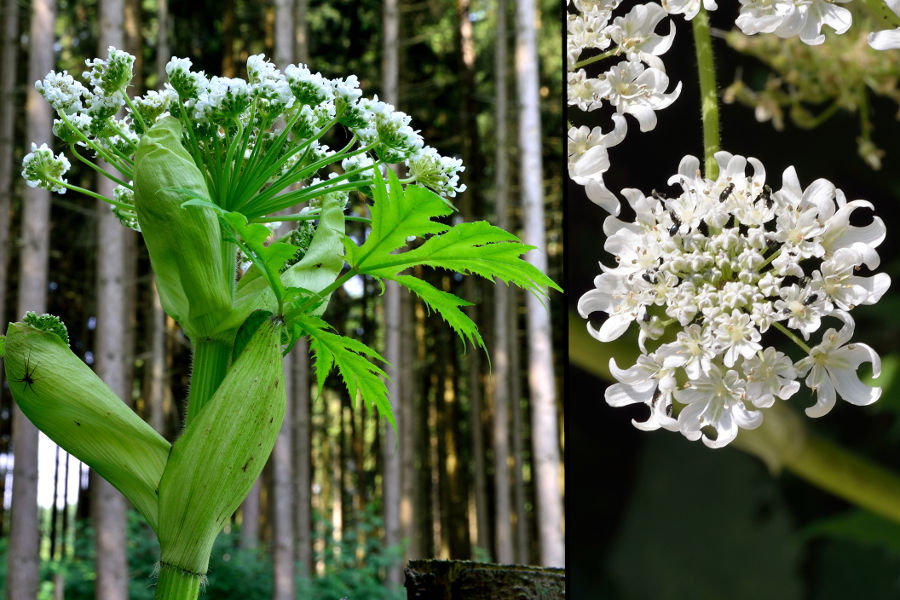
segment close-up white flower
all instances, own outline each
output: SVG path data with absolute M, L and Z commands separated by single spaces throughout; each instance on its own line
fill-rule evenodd
M 877 365 L 878 357 L 866 344 L 848 344 L 854 325 L 847 311 L 858 304 L 874 304 L 887 290 L 890 279 L 884 272 L 868 276 L 855 273 L 861 267 L 878 267 L 877 247 L 884 238 L 884 223 L 875 216 L 867 225 L 850 225 L 849 215 L 855 208 L 872 206 L 864 200 L 849 201 L 832 183 L 822 178 L 803 188 L 792 166 L 784 171 L 781 189 L 772 190 L 761 161 L 721 151 L 715 155 L 720 175 L 713 181 L 700 175 L 698 158 L 685 156 L 669 182 L 682 190 L 671 198 L 655 192 L 648 197 L 633 188 L 621 191 L 636 214 L 633 224 L 610 214 L 604 223 L 605 249 L 615 257 L 615 266 L 606 266 L 577 304 L 582 317 L 605 313 L 601 325 L 588 324 L 589 333 L 605 343 L 620 338 L 635 322 L 640 330 L 640 354 L 680 383 L 673 395 L 672 413 L 683 435 L 717 448 L 733 440 L 739 428 L 757 427 L 764 416 L 755 410 L 769 408 L 776 398 L 792 397 L 799 387 L 798 378 L 812 369 L 806 383 L 819 394 L 819 408 L 809 414 L 821 417 L 833 403 L 835 392 L 854 404 L 868 404 L 879 394 L 850 376 L 864 359 Z M 781 331 L 783 341 L 795 341 L 807 356 L 797 363 L 771 345 L 778 337 L 772 330 Z M 811 349 L 803 342 L 817 335 L 824 320 L 839 319 L 847 324 L 839 336 L 829 329 L 822 341 Z M 640 391 L 656 390 L 652 382 L 641 382 Z M 656 372 L 645 375 L 652 380 L 661 376 Z M 615 388 L 618 399 L 625 388 Z
M 852 18 L 849 10 L 836 4 L 845 3 L 850 0 L 740 0 L 741 8 L 736 24 L 743 33 L 750 35 L 761 33 L 773 33 L 779 37 L 786 38 L 797 36 L 806 44 L 815 45 L 821 44 L 826 40 L 821 28 L 826 25 L 839 34 L 844 34 L 852 25 Z
M 614 107 L 619 114 L 630 114 L 638 120 L 641 132 L 654 129 L 657 122 L 655 111 L 666 108 L 676 100 L 681 92 L 682 85 L 679 81 L 671 92 L 666 91 L 669 86 L 669 77 L 662 71 L 652 67 L 646 69 L 642 63 L 633 61 L 623 61 L 601 75 L 594 90 L 595 98 L 602 98 Z

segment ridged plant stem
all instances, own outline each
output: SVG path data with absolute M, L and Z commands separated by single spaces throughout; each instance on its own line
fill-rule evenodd
M 713 155 L 720 149 L 719 117 L 713 52 L 708 14 L 701 3 L 699 12 L 692 21 L 700 87 L 701 105 L 701 112 L 703 127 L 704 161 L 704 178 L 715 180 L 718 176 L 718 166 Z
M 188 572 L 172 565 L 161 564 L 153 600 L 197 600 L 203 582 L 204 576 Z
M 200 340 L 194 344 L 194 352 L 191 382 L 188 399 L 188 406 L 185 424 L 189 424 L 213 395 L 226 375 L 232 349 L 231 345 L 217 340 Z

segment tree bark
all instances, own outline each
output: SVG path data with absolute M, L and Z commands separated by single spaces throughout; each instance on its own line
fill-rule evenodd
M 389 365 L 387 372 L 389 377 L 388 394 L 394 413 L 395 421 L 399 423 L 403 418 L 406 399 L 403 387 L 401 346 L 403 317 L 401 307 L 401 290 L 395 282 L 389 281 L 385 284 L 384 303 L 385 325 L 385 358 Z M 401 464 L 397 433 L 384 421 L 383 452 L 384 469 L 382 494 L 384 511 L 385 546 L 390 547 L 399 543 L 401 534 L 400 527 Z M 396 105 L 398 101 L 399 59 L 399 21 L 398 0 L 383 0 L 383 26 L 382 89 L 385 101 Z M 402 569 L 400 563 L 388 566 L 386 581 L 392 587 L 399 587 L 402 583 Z
M 38 558 L 39 530 L 37 504 L 37 473 L 38 431 L 14 404 L 12 419 L 12 443 L 15 460 L 14 468 L 8 558 L 7 597 L 11 600 L 36 598 L 38 589 Z M 47 190 L 27 187 L 24 194 L 20 259 L 20 273 L 28 275 L 19 279 L 17 315 L 22 316 L 28 309 L 40 313 L 46 312 L 46 297 L 48 270 L 50 195 Z M 53 41 L 56 0 L 32 0 L 30 35 L 31 44 L 28 69 L 28 80 L 33 82 L 44 77 L 54 66 Z M 50 107 L 33 87 L 29 85 L 26 103 L 26 139 L 38 145 L 51 142 L 52 115 Z
M 494 330 L 495 346 L 492 350 L 492 381 L 493 409 L 492 438 L 494 451 L 495 527 L 496 558 L 499 563 L 513 563 L 509 474 L 509 381 L 510 377 L 508 313 L 509 309 L 509 290 L 507 285 L 497 284 L 495 292 L 494 315 Z M 495 81 L 495 175 L 494 190 L 496 225 L 502 229 L 508 229 L 509 221 L 507 213 L 508 185 L 508 142 L 507 119 L 508 104 L 507 83 L 507 49 L 506 0 L 497 0 L 496 14 Z
M 129 349 L 125 345 L 128 324 L 126 283 L 125 279 L 127 271 L 126 231 L 105 202 L 98 201 L 96 206 L 98 231 L 97 248 L 97 288 L 96 373 L 126 404 L 131 399 L 127 373 Z M 92 521 L 95 533 L 96 554 L 95 565 L 96 572 L 95 595 L 96 600 L 115 600 L 128 597 L 128 580 L 126 542 L 126 503 L 120 493 L 110 484 L 92 472 L 91 476 L 92 504 Z M 124 48 L 124 2 L 120 0 L 103 0 L 100 4 L 100 32 L 97 55 L 105 58 L 108 46 Z M 112 197 L 115 183 L 98 174 L 96 191 L 105 197 Z M 109 170 L 109 166 L 99 162 L 101 168 Z
M 272 475 L 272 516 L 273 600 L 292 600 L 296 597 L 294 570 L 294 549 L 295 543 L 293 502 L 294 498 L 292 458 L 293 443 L 292 438 L 293 424 L 291 410 L 294 403 L 293 397 L 295 393 L 293 366 L 298 354 L 296 348 L 284 359 L 285 391 L 287 400 L 285 417 L 271 457 Z M 274 61 L 282 71 L 293 61 L 294 36 L 293 25 L 294 9 L 292 0 L 275 0 L 274 47 Z
M 518 310 L 520 303 L 518 299 L 521 294 L 516 288 L 509 288 L 508 330 L 510 335 L 509 350 L 509 359 L 512 375 L 509 379 L 510 406 L 512 421 L 513 485 L 513 494 L 515 510 L 515 555 L 514 559 L 517 564 L 530 564 L 529 547 L 529 522 L 526 512 L 526 488 L 524 478 L 524 425 L 522 415 L 522 380 L 520 370 L 521 360 L 519 340 L 519 318 Z
M 295 503 L 296 517 L 296 556 L 301 575 L 310 577 L 313 568 L 312 555 L 312 524 L 311 501 L 312 477 L 310 455 L 311 423 L 308 341 L 304 338 L 296 342 L 294 353 L 296 360 L 294 374 L 293 412 L 295 429 L 294 434 Z
M 534 294 L 530 294 L 526 299 L 529 361 L 529 387 L 531 392 L 533 465 L 535 479 L 542 564 L 550 566 L 565 566 L 562 503 L 559 478 L 559 445 L 554 374 L 549 312 Z M 534 0 L 517 0 L 516 23 L 516 67 L 519 108 L 520 175 L 524 222 L 524 242 L 535 247 L 525 258 L 543 272 L 547 272 L 543 194 L 538 59 L 536 38 L 537 20 Z
M 295 0 L 295 11 L 294 15 L 295 26 L 294 30 L 295 36 L 295 42 L 296 62 L 306 64 L 309 60 L 308 20 L 307 18 L 308 10 L 308 0 Z
M 0 46 L 0 324 L 6 324 L 6 300 L 8 280 L 9 240 L 11 217 L 11 199 L 13 191 L 13 166 L 15 145 L 14 138 L 16 116 L 16 87 L 19 82 L 16 68 L 18 55 L 19 11 L 17 0 L 4 0 L 2 7 L 3 17 Z M 0 389 L 2 385 L 5 371 L 0 368 Z
M 165 66 L 170 58 L 171 52 L 169 45 L 170 29 L 169 9 L 168 0 L 157 0 L 157 39 L 156 58 L 157 88 L 162 88 L 162 82 L 166 80 Z

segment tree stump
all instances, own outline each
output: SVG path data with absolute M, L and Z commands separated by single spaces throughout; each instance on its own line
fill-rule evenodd
M 519 565 L 503 565 L 454 560 L 411 560 L 405 570 L 405 584 L 408 600 L 561 600 L 565 598 L 565 569 Z

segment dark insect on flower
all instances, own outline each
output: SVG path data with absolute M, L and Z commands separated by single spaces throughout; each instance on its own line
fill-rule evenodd
M 681 221 L 678 217 L 674 212 L 669 212 L 670 216 L 674 224 L 669 228 L 668 232 L 670 236 L 674 236 L 683 223 Z
M 803 301 L 804 306 L 809 306 L 813 303 L 818 299 L 818 294 L 814 293 L 808 297 Z
M 767 184 L 765 184 L 761 193 L 754 199 L 754 203 L 759 201 L 761 199 L 765 200 L 765 205 L 767 209 L 771 209 L 773 204 L 773 200 L 771 196 L 771 187 Z
M 735 184 L 733 183 L 729 183 L 722 192 L 719 197 L 719 202 L 724 202 L 732 192 L 734 190 Z
M 642 321 L 646 323 L 651 321 L 651 315 L 645 309 L 645 311 L 642 317 Z
M 656 277 L 652 275 L 648 272 L 644 272 L 641 277 L 647 282 L 651 284 L 655 284 L 658 282 L 657 281 Z
M 34 375 L 36 367 L 30 369 L 30 352 L 26 358 L 24 375 L 18 379 L 12 380 L 17 383 L 23 383 L 26 390 L 34 385 L 34 383 L 40 378 L 35 378 Z
M 660 194 L 657 190 L 653 189 L 651 192 L 651 196 L 655 199 L 661 201 L 666 199 L 664 195 Z

